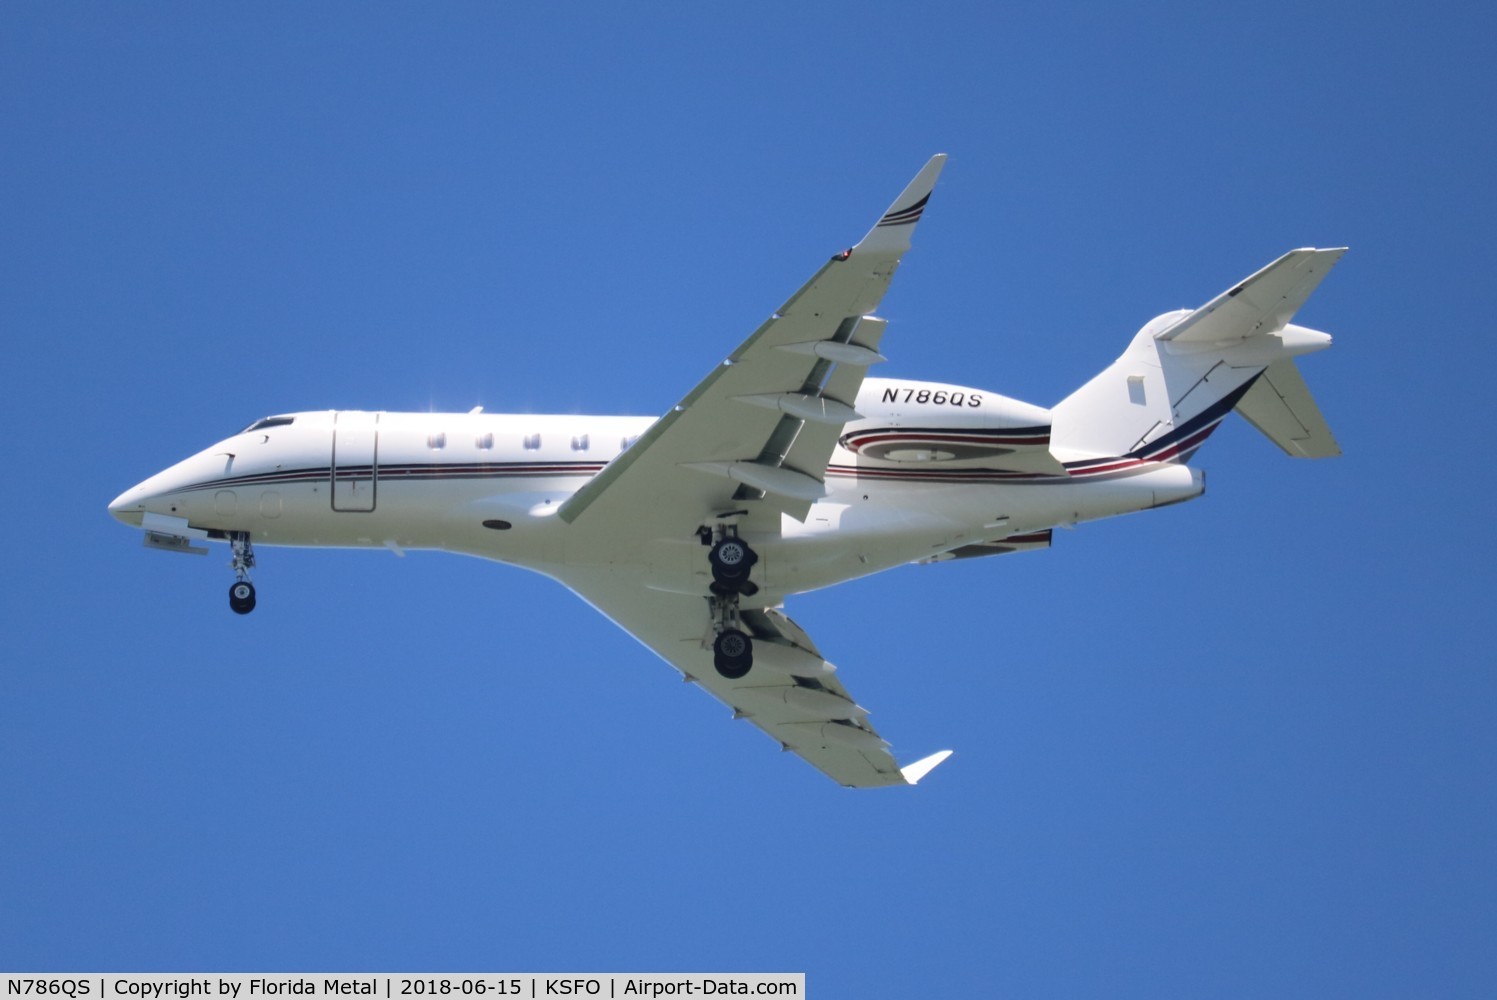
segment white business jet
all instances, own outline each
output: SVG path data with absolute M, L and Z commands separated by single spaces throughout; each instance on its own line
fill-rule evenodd
M 901 767 L 814 641 L 781 610 L 786 597 L 909 563 L 995 555 L 1049 546 L 1052 528 L 1186 501 L 1203 493 L 1203 476 L 1184 464 L 1234 408 L 1290 455 L 1323 458 L 1340 452 L 1292 359 L 1331 345 L 1330 336 L 1288 322 L 1344 249 L 1296 249 L 1199 308 L 1164 314 L 1142 327 L 1120 359 L 1050 410 L 968 386 L 866 377 L 880 355 L 886 322 L 874 315 L 924 210 L 946 157 L 929 161 L 857 246 L 837 254 L 661 418 L 317 411 L 270 416 L 125 491 L 109 507 L 115 518 L 144 530 L 147 547 L 204 553 L 203 539 L 228 543 L 232 553 L 231 609 L 243 615 L 255 606 L 253 545 L 441 549 L 523 566 L 560 581 L 722 702 L 840 784 L 858 787 L 914 784 L 949 755 L 947 750 Z

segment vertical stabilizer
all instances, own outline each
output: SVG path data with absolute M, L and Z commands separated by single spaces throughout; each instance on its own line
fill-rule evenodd
M 1053 408 L 1052 450 L 1061 461 L 1120 456 L 1166 461 L 1187 459 L 1234 407 L 1289 453 L 1312 458 L 1340 452 L 1291 359 L 1330 346 L 1331 336 L 1287 322 L 1345 250 L 1295 249 L 1198 309 L 1162 314 L 1139 331 L 1120 359 Z M 1266 386 L 1253 388 L 1267 370 Z

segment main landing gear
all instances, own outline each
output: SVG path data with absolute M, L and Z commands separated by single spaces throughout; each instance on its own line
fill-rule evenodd
M 749 635 L 734 625 L 723 624 L 719 629 L 713 643 L 714 665 L 720 675 L 727 679 L 735 680 L 746 676 L 753 664 L 752 641 Z
M 712 543 L 708 556 L 713 576 L 712 592 L 719 596 L 754 595 L 759 588 L 749 580 L 750 571 L 758 560 L 757 554 L 735 534 L 725 535 Z
M 701 530 L 701 540 L 709 549 L 708 559 L 713 578 L 710 602 L 715 637 L 713 642 L 714 666 L 725 679 L 736 680 L 747 675 L 753 664 L 752 639 L 741 627 L 737 606 L 741 596 L 753 596 L 760 588 L 749 579 L 750 570 L 758 562 L 758 556 L 749 545 L 737 535 L 736 526 L 721 525 L 715 530 L 704 526 Z
M 230 566 L 235 572 L 237 579 L 229 590 L 229 601 L 231 609 L 237 614 L 244 615 L 252 611 L 256 605 L 256 595 L 254 586 L 249 579 L 249 569 L 255 565 L 255 560 L 248 532 L 230 532 L 229 537 L 233 558 Z

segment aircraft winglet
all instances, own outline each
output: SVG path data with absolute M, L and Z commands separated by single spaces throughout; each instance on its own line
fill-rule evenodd
M 943 750 L 928 756 L 901 768 L 901 774 L 909 785 L 915 785 L 936 767 L 946 760 L 954 752 L 950 750 Z
M 898 197 L 870 231 L 853 249 L 853 253 L 868 252 L 898 255 L 909 249 L 915 226 L 922 214 L 948 156 L 943 153 L 932 157 Z

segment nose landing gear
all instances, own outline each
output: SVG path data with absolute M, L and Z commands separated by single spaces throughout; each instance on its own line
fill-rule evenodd
M 240 615 L 248 614 L 256 607 L 256 594 L 254 586 L 249 579 L 249 569 L 255 565 L 255 560 L 248 532 L 230 532 L 229 538 L 233 555 L 231 566 L 238 578 L 229 590 L 229 601 L 231 610 Z

